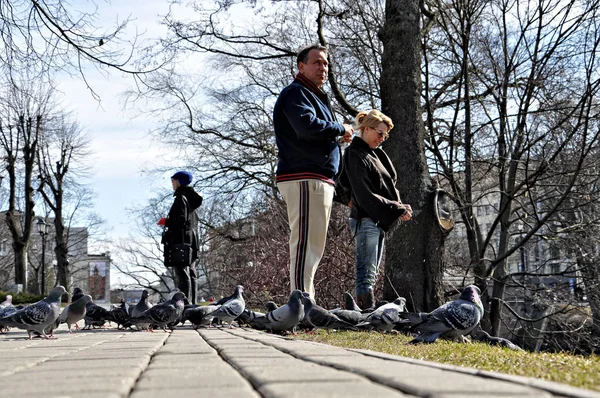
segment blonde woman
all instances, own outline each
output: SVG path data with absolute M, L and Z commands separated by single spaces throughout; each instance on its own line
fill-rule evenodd
M 383 251 L 385 234 L 397 219 L 408 221 L 412 216 L 411 206 L 402 203 L 396 185 L 397 176 L 396 171 L 388 156 L 379 146 L 388 138 L 393 125 L 390 118 L 376 109 L 369 111 L 362 111 L 355 117 L 355 128 L 356 136 L 344 154 L 344 164 L 352 190 L 352 203 L 350 215 L 350 226 L 355 236 L 356 250 L 356 279 L 355 286 L 358 303 L 363 310 L 374 308 L 374 288 Z

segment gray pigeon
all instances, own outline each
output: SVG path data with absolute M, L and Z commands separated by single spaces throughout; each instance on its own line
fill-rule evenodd
M 195 330 L 201 326 L 205 326 L 210 327 L 211 324 L 214 318 L 213 313 L 220 307 L 216 305 L 208 305 L 206 306 L 200 306 L 189 308 L 184 310 L 182 317 L 182 322 L 189 321 L 193 326 Z
M 261 320 L 265 318 L 265 313 L 254 311 L 246 307 L 243 312 L 236 319 L 239 325 L 245 324 L 260 330 L 265 330 L 261 326 L 257 324 L 257 320 Z
M 58 285 L 50 292 L 49 296 L 14 313 L 0 319 L 0 326 L 9 327 L 15 327 L 27 330 L 30 339 L 32 339 L 32 333 L 38 333 L 42 338 L 47 339 L 53 338 L 53 335 L 48 336 L 45 331 L 46 328 L 53 325 L 59 317 L 61 298 L 66 292 L 65 287 Z
M 356 302 L 351 294 L 347 292 L 344 292 L 343 295 L 344 301 L 344 305 L 346 310 L 357 311 L 361 311 L 361 309 Z
M 135 317 L 139 316 L 146 311 L 152 307 L 152 305 L 149 301 L 149 293 L 147 290 L 143 290 L 141 297 L 138 303 L 133 307 L 132 308 L 130 316 Z
M 13 307 L 12 300 L 12 295 L 6 295 L 5 300 L 1 303 L 0 304 L 0 308 L 11 307 Z
M 245 308 L 245 302 L 243 296 L 243 290 L 244 290 L 242 285 L 237 285 L 235 288 L 234 293 L 228 301 L 227 301 L 212 314 L 214 318 L 224 322 L 228 323 L 230 328 L 234 327 L 231 322 L 241 315 Z
M 317 305 L 315 301 L 309 296 L 303 296 L 302 300 L 304 307 L 304 322 L 317 329 L 335 329 L 358 330 L 353 325 L 340 319 L 340 318 L 324 308 Z
M 292 291 L 286 304 L 266 314 L 264 318 L 259 318 L 255 320 L 256 323 L 261 324 L 267 330 L 274 332 L 281 332 L 285 333 L 290 331 L 294 334 L 295 328 L 303 317 L 304 313 L 304 308 L 302 303 L 303 293 L 299 290 Z
M 71 335 L 71 325 L 75 324 L 76 330 L 79 330 L 79 325 L 78 327 L 77 322 L 84 318 L 86 314 L 86 304 L 92 301 L 92 296 L 85 294 L 75 301 L 66 306 L 61 313 L 57 321 L 59 324 L 66 323 L 68 327 L 69 333 Z
M 336 308 L 329 311 L 333 314 L 337 316 L 341 319 L 353 325 L 357 325 L 365 320 L 369 314 L 364 314 L 359 311 Z
M 505 338 L 497 337 L 493 337 L 483 330 L 479 329 L 480 330 L 472 331 L 471 335 L 474 340 L 487 343 L 491 345 L 495 345 L 517 351 L 524 351 L 523 349 L 509 340 Z
M 367 316 L 364 321 L 356 325 L 358 327 L 366 327 L 383 332 L 389 332 L 399 323 L 403 323 L 400 318 L 399 314 L 405 312 L 406 305 L 406 301 L 404 297 L 399 297 L 391 303 L 387 303 L 380 306 L 370 313 Z
M 167 333 L 167 325 L 172 324 L 171 329 L 172 329 L 182 314 L 183 313 L 185 296 L 182 292 L 176 292 L 172 297 L 172 298 L 162 303 L 160 303 L 150 308 L 145 312 L 139 316 L 135 317 L 132 317 L 130 322 L 135 325 L 142 324 L 149 324 L 150 326 L 148 330 L 153 332 L 152 325 L 157 325 Z
M 19 310 L 16 307 L 11 305 L 12 306 L 0 307 L 0 318 L 3 318 L 13 314 Z M 8 332 L 9 328 L 4 326 L 3 326 L 0 322 L 0 333 Z
M 479 295 L 480 291 L 478 287 L 474 285 L 469 285 L 463 291 L 458 299 L 444 304 L 428 314 L 426 313 L 406 315 L 406 313 L 400 315 L 404 318 L 407 318 L 409 321 L 418 320 L 422 321 L 416 325 L 412 331 L 418 335 L 409 343 L 413 344 L 421 342 L 430 343 L 434 342 L 437 338 L 443 335 L 450 337 L 455 341 L 459 340 L 464 342 L 464 336 L 470 333 L 479 323 L 484 313 L 484 309 Z
M 141 297 L 137 304 L 129 309 L 131 318 L 141 316 L 145 312 L 153 306 L 149 301 L 149 292 L 143 289 Z M 139 329 L 147 329 L 149 325 L 145 324 L 138 324 L 135 326 Z
M 395 325 L 399 323 L 400 321 L 399 313 L 396 308 L 387 308 L 382 311 L 377 310 L 368 315 L 363 322 L 358 323 L 356 326 L 359 327 L 370 327 L 382 332 L 391 332 Z

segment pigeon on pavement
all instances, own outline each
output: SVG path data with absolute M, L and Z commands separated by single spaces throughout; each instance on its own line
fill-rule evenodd
M 287 303 L 266 314 L 264 318 L 256 318 L 255 323 L 264 325 L 264 329 L 274 332 L 285 333 L 291 331 L 293 334 L 295 328 L 303 317 L 304 313 L 304 307 L 302 303 L 303 293 L 299 290 L 294 290 L 290 295 Z
M 221 321 L 228 323 L 231 329 L 233 327 L 232 322 L 234 320 L 240 315 L 241 315 L 245 308 L 245 302 L 243 296 L 243 292 L 244 290 L 242 285 L 237 285 L 235 288 L 234 293 L 228 301 L 227 301 L 212 314 L 215 318 Z
M 176 292 L 172 297 L 172 298 L 162 303 L 155 305 L 139 316 L 131 318 L 131 324 L 149 324 L 150 326 L 148 330 L 153 332 L 152 325 L 157 325 L 167 333 L 167 325 L 173 324 L 171 327 L 171 331 L 182 314 L 184 306 L 185 295 L 181 292 Z
M 304 306 L 304 321 L 316 329 L 337 329 L 358 330 L 353 325 L 341 319 L 340 318 L 324 308 L 317 305 L 314 299 L 309 296 L 303 295 L 302 301 Z
M 459 340 L 464 342 L 464 336 L 470 333 L 478 325 L 484 314 L 484 309 L 479 295 L 480 291 L 478 287 L 474 285 L 469 285 L 462 292 L 458 299 L 444 304 L 428 314 L 426 313 L 407 315 L 401 314 L 402 317 L 410 320 L 423 320 L 415 326 L 413 332 L 418 334 L 410 343 L 413 344 L 421 342 L 430 343 L 434 342 L 437 338 L 443 335 L 450 337 L 455 341 Z
M 126 328 L 130 328 L 132 324 L 131 323 L 131 318 L 129 315 L 127 308 L 127 305 L 123 300 L 120 305 L 115 307 L 110 310 L 110 313 L 112 317 L 117 324 L 117 329 Z
M 133 318 L 137 317 L 141 315 L 153 306 L 149 301 L 149 292 L 143 289 L 142 294 L 140 299 L 136 305 L 130 308 L 130 316 Z M 138 324 L 135 326 L 139 329 L 147 329 L 149 325 L 143 324 Z
M 134 317 L 140 316 L 143 313 L 152 307 L 152 305 L 149 301 L 149 293 L 147 290 L 143 290 L 140 300 L 132 309 L 131 312 L 131 316 Z
M 182 322 L 189 321 L 193 326 L 195 330 L 201 326 L 205 326 L 209 327 L 214 317 L 212 314 L 220 307 L 216 305 L 208 305 L 206 306 L 200 306 L 189 308 L 184 310 L 182 317 Z
M 59 316 L 61 299 L 62 295 L 66 293 L 65 287 L 59 285 L 54 288 L 47 297 L 16 312 L 0 319 L 0 326 L 9 327 L 15 327 L 27 330 L 30 339 L 32 339 L 32 333 L 38 333 L 43 339 L 49 339 L 53 337 L 46 334 L 45 329 L 55 323 Z
M 0 308 L 11 307 L 13 306 L 12 301 L 12 295 L 6 295 L 5 300 L 1 303 L 0 304 Z
M 85 325 L 83 329 L 90 329 L 93 327 L 102 327 L 106 321 L 115 321 L 115 320 L 111 313 L 106 309 L 92 302 L 88 302 L 86 305 L 86 313 L 84 319 Z
M 260 325 L 255 324 L 258 320 L 265 318 L 265 313 L 254 311 L 246 307 L 242 313 L 236 319 L 239 325 L 245 324 L 260 330 L 264 330 L 264 328 L 260 329 Z
M 493 337 L 483 330 L 479 329 L 480 330 L 472 331 L 471 335 L 474 340 L 487 343 L 491 345 L 497 345 L 501 347 L 505 347 L 512 350 L 519 351 L 524 351 L 523 349 L 509 340 L 505 338 L 497 337 Z
M 75 324 L 76 329 L 79 330 L 79 326 L 76 324 L 79 320 L 83 319 L 86 314 L 86 304 L 92 301 L 92 296 L 85 294 L 75 301 L 66 306 L 61 313 L 57 321 L 59 324 L 66 323 L 68 327 L 69 333 L 71 333 L 71 325 Z
M 6 317 L 18 311 L 17 307 L 10 305 L 12 306 L 0 307 L 0 318 Z M 3 326 L 0 322 L 0 333 L 8 332 L 9 328 L 4 326 Z
M 343 292 L 344 303 L 344 307 L 346 310 L 357 311 L 361 311 L 361 309 L 356 302 L 351 294 L 347 292 Z

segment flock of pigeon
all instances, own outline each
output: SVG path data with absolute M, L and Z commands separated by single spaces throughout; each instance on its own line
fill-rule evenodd
M 314 299 L 299 290 L 293 291 L 284 305 L 278 306 L 273 302 L 267 302 L 265 313 L 254 311 L 246 307 L 243 292 L 243 286 L 238 285 L 231 296 L 226 297 L 211 305 L 200 305 L 189 304 L 184 294 L 178 291 L 171 293 L 169 300 L 153 305 L 149 302 L 148 291 L 143 291 L 141 298 L 135 306 L 129 306 L 124 302 L 108 310 L 94 303 L 91 296 L 84 293 L 76 287 L 70 303 L 61 311 L 61 296 L 67 292 L 62 286 L 55 287 L 46 298 L 28 306 L 13 306 L 10 295 L 0 306 L 0 332 L 5 332 L 13 327 L 27 330 L 30 339 L 37 336 L 48 339 L 54 337 L 53 332 L 61 323 L 66 323 L 70 334 L 73 326 L 79 330 L 77 322 L 83 319 L 85 323 L 84 329 L 103 327 L 106 322 L 115 322 L 118 328 L 152 331 L 159 328 L 166 331 L 189 322 L 194 328 L 220 326 L 225 322 L 232 328 L 235 320 L 239 325 L 246 325 L 255 329 L 282 334 L 295 333 L 297 329 L 312 331 L 319 329 L 352 330 L 373 330 L 381 332 L 394 332 L 403 331 L 411 333 L 416 337 L 409 343 L 431 343 L 441 336 L 457 341 L 465 341 L 465 337 L 473 332 L 474 339 L 515 349 L 521 349 L 508 340 L 492 337 L 480 330 L 475 331 L 484 313 L 479 288 L 473 285 L 466 286 L 457 300 L 446 303 L 430 313 L 412 313 L 406 311 L 406 300 L 401 297 L 392 302 L 380 302 L 373 311 L 362 311 L 349 293 L 344 294 L 345 307 L 328 310 L 316 304 Z

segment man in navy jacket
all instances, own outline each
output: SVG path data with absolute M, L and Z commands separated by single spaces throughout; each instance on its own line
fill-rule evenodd
M 340 162 L 340 151 L 338 147 L 338 139 L 348 142 L 352 140 L 353 127 L 336 122 L 328 97 L 321 88 L 327 79 L 328 71 L 327 49 L 319 45 L 311 45 L 300 50 L 297 57 L 298 73 L 294 81 L 282 90 L 274 107 L 273 119 L 279 160 L 276 173 L 277 186 L 286 203 L 290 229 L 290 282 L 292 291 L 296 289 L 308 292 L 314 299 L 314 276 L 324 250 L 334 191 L 334 181 Z

